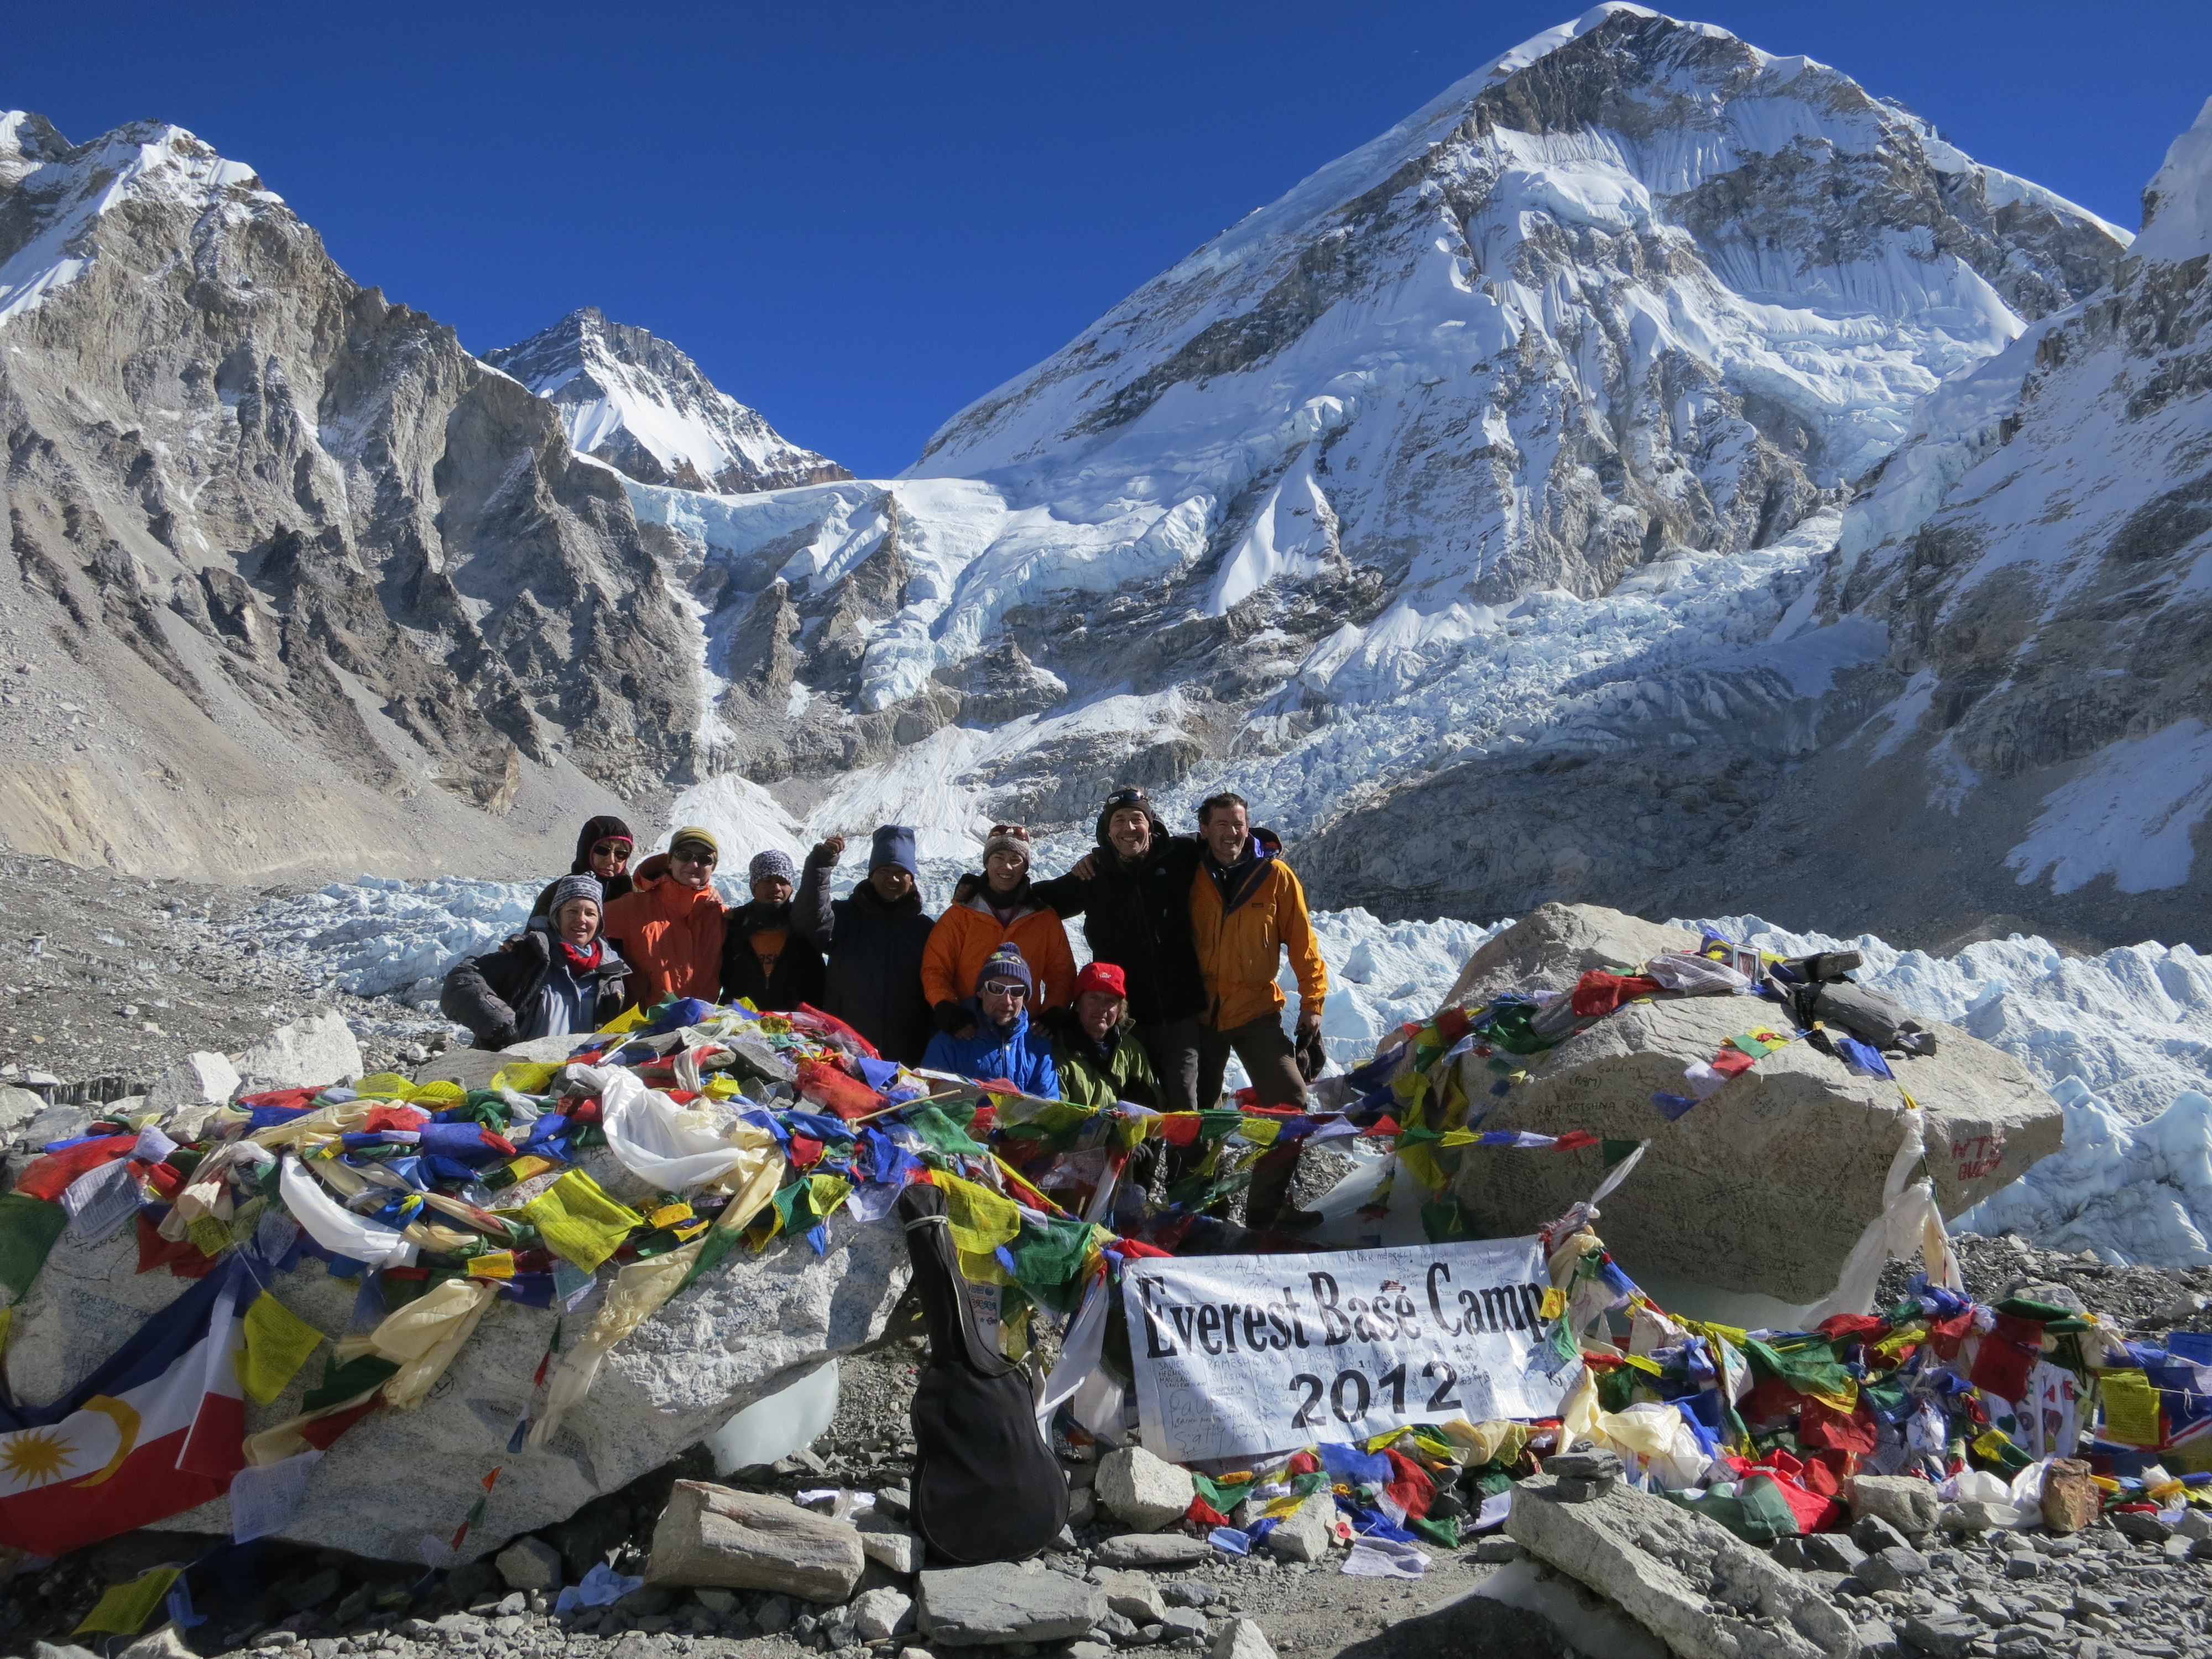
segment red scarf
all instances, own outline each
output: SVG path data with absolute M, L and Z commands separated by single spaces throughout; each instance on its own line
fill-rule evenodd
M 603 941 L 595 936 L 589 947 L 588 953 L 579 951 L 563 937 L 556 934 L 554 941 L 565 959 L 572 975 L 580 979 L 597 970 L 601 964 L 604 956 Z

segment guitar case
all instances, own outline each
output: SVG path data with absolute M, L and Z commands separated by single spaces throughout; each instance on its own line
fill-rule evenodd
M 1038 1423 L 1028 1367 L 1001 1354 L 979 1326 L 960 1273 L 941 1188 L 918 1182 L 905 1188 L 896 1204 L 912 1261 L 913 1280 L 929 1334 L 929 1360 L 914 1394 L 911 1419 L 916 1450 L 911 1491 L 911 1522 L 933 1554 L 960 1565 L 1020 1560 L 1036 1554 L 1066 1525 L 1069 1497 L 1066 1481 Z

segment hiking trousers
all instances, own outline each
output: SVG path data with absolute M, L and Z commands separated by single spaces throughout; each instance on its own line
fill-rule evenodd
M 1293 1042 L 1283 1030 L 1279 1012 L 1224 1030 L 1200 1026 L 1198 1100 L 1202 1109 L 1219 1105 L 1228 1059 L 1232 1051 L 1242 1062 L 1253 1083 L 1258 1106 L 1304 1106 L 1307 1089 L 1297 1066 Z M 1246 1206 L 1247 1224 L 1255 1227 L 1268 1225 L 1283 1208 L 1299 1158 L 1299 1142 L 1266 1151 L 1253 1165 Z M 1170 1159 L 1171 1179 L 1183 1171 Z
M 1188 1112 L 1198 1110 L 1202 1024 L 1195 1016 L 1152 1025 L 1139 1025 L 1134 1032 L 1148 1056 L 1157 1081 L 1158 1109 L 1164 1112 Z

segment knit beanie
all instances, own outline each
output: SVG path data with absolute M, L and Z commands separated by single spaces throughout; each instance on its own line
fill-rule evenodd
M 886 865 L 896 866 L 906 870 L 918 880 L 921 877 L 915 850 L 916 841 L 915 831 L 910 826 L 884 825 L 877 829 L 873 835 L 869 867 L 871 871 Z
M 769 850 L 755 855 L 749 864 L 748 884 L 756 884 L 764 879 L 780 879 L 787 884 L 796 884 L 797 872 L 791 857 L 779 850 Z
M 588 874 L 570 874 L 561 878 L 554 884 L 546 912 L 549 916 L 556 916 L 564 903 L 580 898 L 588 898 L 605 909 L 604 887 L 599 878 Z
M 1000 945 L 987 960 L 977 975 L 975 989 L 979 995 L 984 985 L 995 980 L 1001 981 L 1018 980 L 1028 989 L 1034 991 L 1034 982 L 1030 969 L 1017 947 L 1009 943 Z
M 1028 868 L 1030 859 L 1030 847 L 1026 828 L 1020 826 L 1000 825 L 987 837 L 983 844 L 983 857 L 986 861 L 996 852 L 1012 852 L 1021 859 L 1024 870 Z

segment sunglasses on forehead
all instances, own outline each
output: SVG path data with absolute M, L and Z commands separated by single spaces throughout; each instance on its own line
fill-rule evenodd
M 1024 825 L 1000 823 L 994 825 L 986 839 L 1003 836 L 1027 842 L 1031 838 Z

